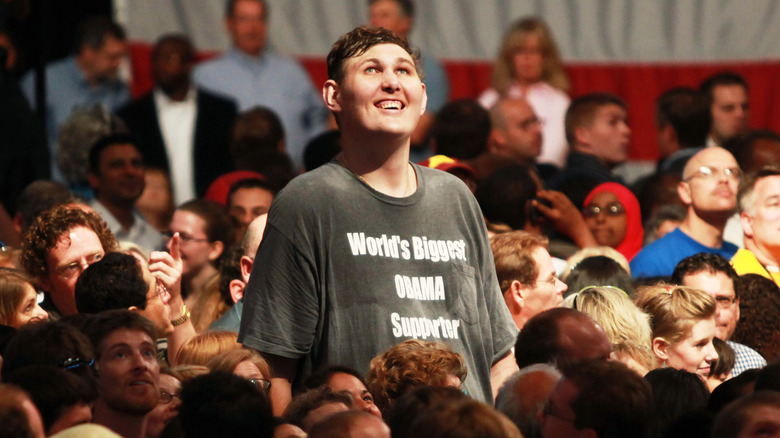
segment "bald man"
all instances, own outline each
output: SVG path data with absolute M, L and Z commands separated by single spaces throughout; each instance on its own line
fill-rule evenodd
M 678 186 L 678 195 L 687 208 L 687 215 L 679 227 L 662 238 L 644 248 L 631 262 L 630 267 L 634 278 L 670 277 L 677 263 L 684 258 L 702 252 L 719 254 L 729 260 L 738 250 L 736 245 L 723 241 L 723 234 L 726 223 L 735 210 L 737 190 L 741 177 L 741 172 L 735 158 L 725 149 L 718 147 L 710 147 L 702 150 L 690 158 L 683 171 L 683 179 Z
M 233 279 L 230 283 L 230 289 L 234 304 L 225 314 L 209 326 L 209 331 L 231 331 L 238 332 L 243 308 L 243 299 L 244 289 L 249 278 L 257 251 L 261 242 L 267 222 L 267 212 L 257 217 L 250 223 L 244 236 L 244 239 L 241 244 L 243 251 L 240 261 L 241 275 L 241 279 Z

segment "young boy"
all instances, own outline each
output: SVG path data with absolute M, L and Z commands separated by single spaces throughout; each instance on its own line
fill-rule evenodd
M 282 412 L 290 398 L 290 387 L 324 364 L 339 363 L 365 372 L 372 358 L 389 347 L 409 338 L 443 342 L 465 357 L 469 373 L 462 387 L 472 396 L 491 401 L 491 373 L 511 371 L 513 363 L 509 353 L 517 333 L 498 288 L 490 248 L 479 208 L 467 187 L 454 176 L 409 163 L 410 138 L 426 105 L 426 90 L 418 71 L 418 60 L 404 39 L 385 29 L 360 27 L 339 38 L 328 56 L 329 79 L 323 86 L 323 99 L 336 118 L 342 133 L 342 153 L 332 162 L 293 180 L 275 199 L 269 213 L 268 223 L 247 288 L 239 341 L 262 352 L 274 370 L 271 393 L 276 413 Z
M 619 97 L 605 93 L 591 93 L 575 99 L 568 108 L 565 120 L 565 130 L 570 149 L 565 168 L 549 180 L 547 186 L 554 190 L 562 191 L 580 209 L 588 193 L 599 184 L 605 182 L 622 182 L 610 172 L 613 167 L 627 160 L 630 135 L 630 129 L 627 124 L 627 116 L 626 105 Z

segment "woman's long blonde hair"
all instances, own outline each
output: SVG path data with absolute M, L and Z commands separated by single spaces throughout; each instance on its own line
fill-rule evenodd
M 493 87 L 500 95 L 504 96 L 515 79 L 514 64 L 513 59 L 516 51 L 522 46 L 525 39 L 528 35 L 533 34 L 538 36 L 543 57 L 542 80 L 554 87 L 564 92 L 568 92 L 570 84 L 563 67 L 558 48 L 547 25 L 541 19 L 534 17 L 526 17 L 515 22 L 505 33 L 500 51 L 493 69 L 492 82 Z

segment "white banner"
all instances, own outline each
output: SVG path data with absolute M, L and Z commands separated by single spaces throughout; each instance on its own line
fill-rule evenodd
M 415 24 L 411 37 L 413 43 L 441 58 L 485 61 L 494 58 L 504 30 L 515 20 L 526 15 L 538 15 L 550 24 L 565 61 L 578 63 L 653 62 L 714 62 L 771 59 L 780 59 L 780 0 L 418 0 Z M 324 57 L 338 36 L 367 21 L 368 0 L 267 0 L 270 8 L 270 44 L 284 54 Z M 132 40 L 151 42 L 164 33 L 175 31 L 190 34 L 198 50 L 224 50 L 230 44 L 223 25 L 225 3 L 221 0 L 114 0 L 120 17 Z

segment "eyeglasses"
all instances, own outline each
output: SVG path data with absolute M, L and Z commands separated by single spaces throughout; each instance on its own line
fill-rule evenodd
M 564 416 L 555 412 L 554 412 L 551 400 L 547 400 L 549 401 L 545 404 L 542 412 L 545 417 L 549 416 L 550 417 L 554 417 L 567 422 L 574 423 L 575 419 Z
M 271 385 L 271 381 L 266 379 L 255 379 L 251 378 L 246 380 L 250 381 L 249 382 L 266 392 L 270 389 Z
M 209 238 L 196 238 L 184 233 L 179 233 L 180 238 L 182 243 L 187 244 L 193 242 L 209 242 Z M 171 239 L 175 233 L 172 231 L 167 231 L 162 233 L 166 240 L 167 241 Z
M 159 297 L 161 301 L 165 304 L 170 300 L 170 295 L 165 285 L 155 278 L 156 285 L 155 288 L 155 292 L 152 296 L 147 299 L 147 301 L 154 299 L 155 297 Z
M 742 176 L 742 171 L 737 167 L 733 167 L 721 168 L 713 166 L 700 166 L 699 168 L 682 181 L 688 182 L 694 178 L 699 177 L 706 179 L 710 179 L 718 177 L 721 174 L 728 179 L 740 180 Z
M 81 367 L 92 367 L 95 361 L 94 358 L 89 359 L 79 358 L 68 358 L 61 361 L 57 362 L 57 367 L 67 370 L 75 369 Z
M 174 397 L 179 399 L 181 402 L 181 396 L 177 394 L 171 394 L 167 392 L 163 391 L 160 391 L 159 405 L 160 404 L 166 404 L 170 403 L 173 399 Z
M 734 298 L 721 297 L 716 297 L 715 299 L 717 307 L 722 310 L 727 310 L 731 308 L 736 302 L 737 301 L 736 297 Z
M 610 204 L 604 208 L 596 205 L 591 205 L 584 208 L 582 212 L 585 217 L 596 217 L 600 215 L 603 211 L 609 216 L 619 216 L 625 214 L 625 210 L 622 204 L 614 203 Z

